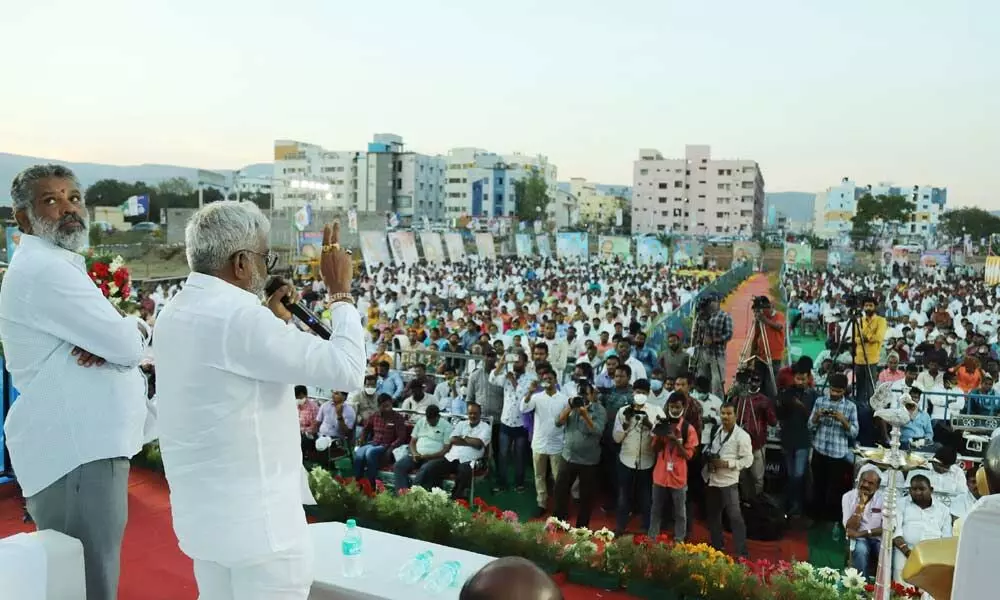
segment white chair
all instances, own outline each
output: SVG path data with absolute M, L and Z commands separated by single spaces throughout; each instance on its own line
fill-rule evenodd
M 16 598 L 20 600 L 86 600 L 84 563 L 82 546 L 79 540 L 51 530 L 43 530 L 38 532 L 17 534 L 0 540 L 0 580 L 3 586 L 4 597 Z

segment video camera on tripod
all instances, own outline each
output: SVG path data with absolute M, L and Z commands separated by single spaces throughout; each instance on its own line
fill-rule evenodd
M 759 311 L 771 308 L 771 301 L 769 297 L 765 296 L 757 296 L 753 297 L 751 306 L 753 311 Z

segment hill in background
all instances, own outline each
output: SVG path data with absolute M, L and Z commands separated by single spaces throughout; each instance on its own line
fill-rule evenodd
M 795 192 L 775 192 L 765 194 L 765 220 L 771 206 L 775 207 L 776 211 L 783 214 L 792 221 L 801 222 L 808 222 L 812 221 L 814 214 L 815 193 Z
M 177 177 L 186 178 L 194 184 L 197 180 L 197 168 L 168 165 L 147 164 L 123 166 L 92 163 L 77 163 L 66 161 L 4 153 L 0 153 L 0 205 L 10 205 L 9 186 L 15 176 L 24 169 L 36 164 L 51 163 L 65 165 L 74 171 L 84 189 L 102 179 L 113 179 L 129 182 L 141 181 L 153 185 L 164 180 Z M 259 163 L 244 167 L 241 171 L 242 175 L 259 177 L 272 175 L 273 167 L 270 163 Z M 231 179 L 233 170 L 213 170 Z

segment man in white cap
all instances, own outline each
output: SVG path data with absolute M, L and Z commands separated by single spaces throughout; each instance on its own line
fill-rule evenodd
M 879 469 L 870 463 L 862 466 L 857 477 L 857 486 L 845 493 L 842 499 L 842 523 L 850 543 L 851 559 L 851 566 L 867 577 L 873 573 L 870 567 L 873 558 L 878 557 L 882 532 L 882 516 L 883 494 L 880 488 L 882 475 Z

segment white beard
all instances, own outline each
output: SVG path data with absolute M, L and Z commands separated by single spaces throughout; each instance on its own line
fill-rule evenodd
M 27 216 L 32 229 L 32 234 L 53 244 L 72 252 L 79 252 L 85 248 L 89 239 L 89 217 L 85 211 L 82 216 L 83 226 L 82 230 L 71 232 L 65 232 L 61 230 L 59 221 L 50 221 L 36 217 L 30 209 Z

